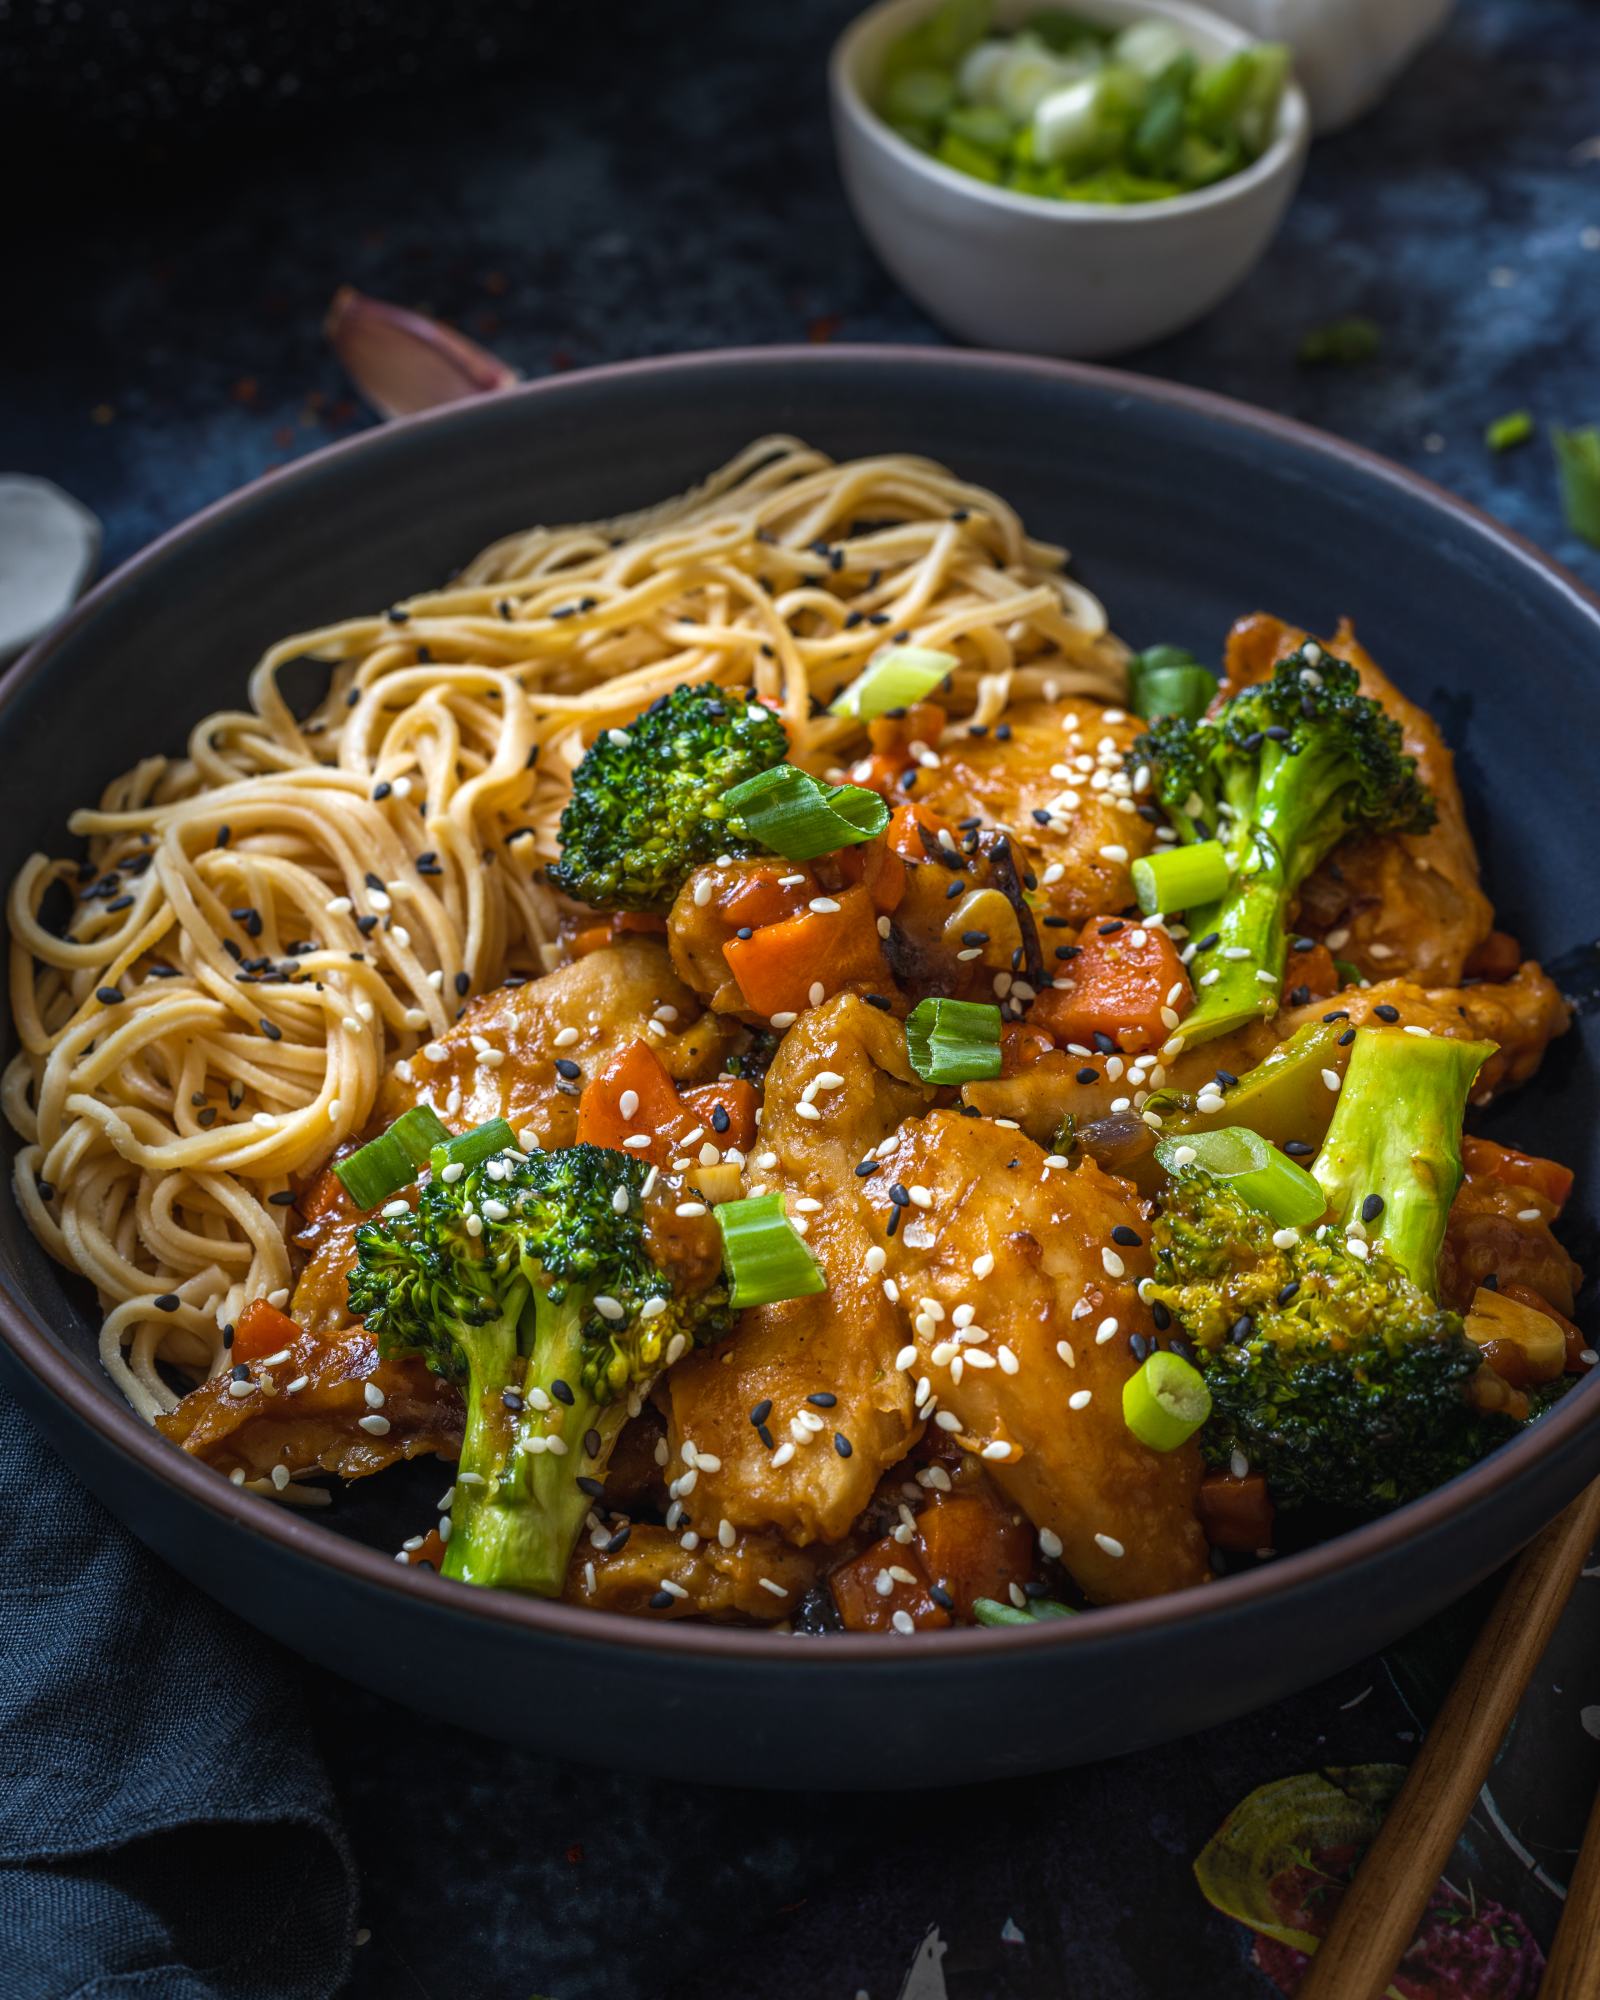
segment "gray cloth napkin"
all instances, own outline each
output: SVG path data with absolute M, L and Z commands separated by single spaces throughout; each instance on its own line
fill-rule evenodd
M 310 1740 L 296 1665 L 278 1648 L 208 1602 L 142 1548 L 61 1466 L 10 1398 L 0 1391 L 0 2000 L 332 2000 L 349 1974 L 357 1880 L 324 1770 Z

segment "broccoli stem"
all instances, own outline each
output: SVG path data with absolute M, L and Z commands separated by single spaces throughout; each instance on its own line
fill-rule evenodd
M 1368 1241 L 1385 1252 L 1424 1293 L 1436 1297 L 1438 1259 L 1451 1206 L 1462 1178 L 1461 1130 L 1469 1093 L 1478 1071 L 1494 1050 L 1494 1044 L 1362 1028 L 1356 1036 L 1334 1114 L 1312 1171 L 1328 1198 L 1334 1224 L 1344 1229 L 1362 1221 Z M 1371 1217 L 1364 1212 L 1376 1202 L 1382 1205 Z
M 1217 902 L 1187 914 L 1188 929 L 1195 940 L 1215 940 L 1196 952 L 1190 967 L 1197 1003 L 1182 1020 L 1180 1032 L 1187 1047 L 1219 1036 L 1277 1011 L 1287 951 L 1285 905 L 1289 892 L 1281 856 L 1271 839 L 1236 822 L 1239 830 L 1223 839 L 1234 881 Z
M 514 1319 L 509 1353 L 499 1341 L 481 1382 L 473 1369 L 460 1471 L 481 1476 L 484 1484 L 458 1482 L 444 1573 L 468 1582 L 553 1597 L 562 1594 L 573 1549 L 593 1500 L 577 1483 L 578 1477 L 600 1479 L 629 1408 L 623 1398 L 601 1404 L 582 1381 L 585 1356 L 583 1329 L 589 1301 L 577 1295 L 553 1305 L 536 1284 L 522 1309 L 520 1353 Z M 504 1400 L 508 1387 L 520 1407 L 511 1409 Z M 599 1450 L 586 1452 L 585 1439 Z

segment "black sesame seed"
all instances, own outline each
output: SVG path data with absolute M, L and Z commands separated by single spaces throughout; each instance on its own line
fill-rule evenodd
M 1103 1031 L 1095 1031 L 1092 1037 L 1095 1047 L 1099 1053 L 1109 1055 L 1116 1052 L 1116 1044 L 1113 1037 Z
M 562 1378 L 555 1378 L 551 1384 L 551 1394 L 559 1402 L 569 1407 L 573 1406 L 575 1400 L 573 1391 L 568 1383 Z
M 1126 1224 L 1118 1224 L 1111 1229 L 1112 1242 L 1125 1247 L 1141 1247 L 1143 1242 L 1142 1237 Z
M 772 1433 L 765 1423 L 760 1423 L 755 1426 L 758 1436 L 763 1444 L 770 1452 L 774 1447 L 774 1441 Z
M 250 1377 L 250 1371 L 248 1365 L 241 1362 L 233 1365 L 230 1372 L 232 1381 L 248 1381 Z
M 56 1193 L 55 1185 L 45 1180 L 41 1179 L 36 1181 L 36 1191 L 41 1201 L 48 1204 L 54 1201 Z
M 724 1105 L 719 1102 L 713 1108 L 711 1120 L 712 1129 L 720 1135 L 725 1133 L 729 1130 L 731 1122 L 730 1116 Z
M 1497 1291 L 1499 1287 L 1498 1273 L 1490 1272 L 1485 1275 L 1481 1282 L 1486 1288 Z
M 1356 1037 L 1356 1030 L 1353 1026 L 1344 1030 L 1337 1039 L 1337 1045 L 1342 1047 L 1350 1045 Z
M 1255 1323 L 1249 1314 L 1239 1316 L 1230 1329 L 1229 1340 L 1237 1344 L 1245 1344 L 1254 1337 Z
M 1384 1199 L 1379 1193 L 1371 1193 L 1364 1198 L 1361 1208 L 1361 1218 L 1363 1222 L 1370 1223 L 1383 1213 L 1385 1205 Z
M 1339 1009 L 1328 1012 L 1321 1017 L 1324 1024 L 1331 1024 L 1335 1022 L 1349 1019 L 1349 1009 Z
M 1290 949 L 1297 953 L 1309 951 L 1315 948 L 1315 940 L 1307 937 L 1300 937 L 1292 940 Z
M 554 1066 L 558 1074 L 563 1078 L 569 1081 L 574 1081 L 581 1077 L 582 1073 L 580 1065 L 568 1058 L 559 1057 L 555 1059 Z
M 259 1017 L 258 1024 L 262 1034 L 272 1041 L 282 1041 L 282 1029 L 265 1017 Z
M 1168 1308 L 1159 1300 L 1153 1300 L 1150 1307 L 1152 1319 L 1158 1331 L 1165 1331 L 1171 1326 L 1171 1314 Z
M 1129 1338 L 1129 1350 L 1135 1360 L 1143 1361 L 1149 1354 L 1154 1344 L 1147 1337 L 1137 1334 L 1131 1334 Z
M 844 1459 L 851 1458 L 853 1448 L 849 1440 L 843 1433 L 835 1432 L 833 1439 L 834 1448 L 838 1456 Z
M 654 1592 L 648 1601 L 650 1609 L 663 1610 L 671 1608 L 674 1602 L 673 1594 L 663 1589 Z
M 750 1420 L 752 1424 L 759 1427 L 764 1424 L 772 1409 L 772 1402 L 770 1398 L 763 1398 L 753 1406 L 750 1412 Z
M 604 1482 L 590 1475 L 575 1475 L 575 1486 L 588 1497 L 597 1500 L 602 1499 L 604 1495 Z
M 837 1405 L 837 1396 L 833 1392 L 823 1391 L 808 1394 L 805 1400 L 810 1404 L 819 1408 L 831 1408 Z
M 177 1294 L 168 1292 L 157 1296 L 152 1300 L 156 1308 L 164 1312 L 173 1312 L 179 1308 L 180 1300 Z
M 268 1195 L 267 1200 L 269 1204 L 282 1207 L 289 1207 L 295 1204 L 296 1197 L 292 1189 L 282 1189 Z
M 911 1198 L 908 1191 L 902 1182 L 897 1181 L 889 1186 L 888 1193 L 890 1201 L 898 1208 L 908 1206 Z
M 604 1552 L 608 1554 L 618 1553 L 626 1544 L 631 1534 L 631 1524 L 625 1524 L 612 1535 L 605 1545 Z
M 1097 935 L 1104 937 L 1115 935 L 1121 932 L 1125 927 L 1123 920 L 1119 918 L 1097 927 Z
M 222 1341 L 225 1351 L 233 1347 L 235 1336 L 235 1326 L 231 1322 L 222 1328 Z
M 1092 1084 L 1100 1081 L 1100 1072 L 1091 1066 L 1085 1066 L 1078 1069 L 1075 1075 L 1075 1080 L 1080 1084 Z
M 411 613 L 398 607 L 390 607 L 385 614 L 389 623 L 400 625 L 409 622 Z
M 1195 948 L 1197 952 L 1211 949 L 1220 942 L 1220 933 L 1213 930 L 1197 941 Z
M 464 971 L 460 971 L 455 978 L 455 990 L 458 996 L 464 997 L 468 994 L 471 984 L 470 976 Z
M 1292 989 L 1289 996 L 1290 1006 L 1295 1007 L 1300 1007 L 1308 1004 L 1310 998 L 1309 985 L 1301 984 Z
M 858 1163 L 854 1169 L 854 1175 L 858 1178 L 867 1178 L 881 1170 L 881 1163 L 870 1159 Z
M 585 1431 L 583 1445 L 585 1456 L 591 1459 L 597 1459 L 602 1453 L 602 1441 L 599 1432 L 592 1428 Z
M 1300 1280 L 1291 1280 L 1282 1287 L 1276 1296 L 1276 1302 L 1280 1307 L 1287 1306 L 1297 1294 L 1300 1288 Z
M 891 1237 L 896 1235 L 903 1210 L 897 1206 L 890 1210 L 886 1224 L 886 1234 Z
M 520 1391 L 512 1388 L 507 1388 L 502 1391 L 501 1399 L 504 1406 L 513 1413 L 520 1412 L 524 1406 L 524 1400 Z
M 1314 1146 L 1308 1143 L 1296 1140 L 1290 1140 L 1285 1142 L 1283 1149 L 1285 1153 L 1291 1157 L 1307 1157 L 1313 1154 L 1317 1150 Z
M 356 927 L 363 936 L 370 936 L 377 926 L 378 918 L 374 915 L 364 915 L 356 918 Z
M 1214 1080 L 1220 1089 L 1225 1090 L 1236 1086 L 1238 1082 L 1237 1076 L 1224 1069 L 1218 1069 L 1214 1074 Z
M 975 929 L 965 931 L 961 934 L 963 944 L 970 947 L 976 946 L 980 947 L 988 943 L 989 937 L 987 931 Z
M 108 913 L 119 912 L 132 906 L 133 900 L 132 895 L 121 895 L 108 902 L 106 906 Z
M 1380 1003 L 1374 1007 L 1373 1012 L 1380 1019 L 1389 1023 L 1393 1023 L 1399 1020 L 1399 1009 L 1387 1003 Z
M 932 1583 L 927 1590 L 931 1600 L 941 1608 L 948 1611 L 954 1609 L 955 1601 L 949 1590 L 942 1583 Z
M 108 1006 L 115 1006 L 123 1004 L 125 995 L 118 987 L 108 985 L 97 989 L 95 998 L 102 1004 Z
M 393 788 L 391 783 L 387 781 L 380 781 L 373 789 L 371 796 L 373 802 L 382 802 L 391 796 Z
M 863 996 L 865 1003 L 882 1011 L 891 1011 L 892 1003 L 888 997 L 870 993 Z
M 747 926 L 742 926 L 736 932 L 736 936 L 743 941 L 749 941 L 754 935 L 753 927 Z
M 947 887 L 945 894 L 947 900 L 953 899 L 963 894 L 964 884 L 959 880 L 953 880 Z

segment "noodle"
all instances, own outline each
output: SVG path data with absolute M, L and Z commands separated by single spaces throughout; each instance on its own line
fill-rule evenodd
M 789 438 L 756 442 L 691 494 L 613 523 L 536 530 L 495 543 L 443 590 L 278 644 L 252 672 L 249 709 L 203 719 L 182 758 L 147 757 L 69 821 L 88 859 L 29 858 L 9 892 L 11 1002 L 21 1046 L 0 1083 L 0 1106 L 23 1140 L 14 1175 L 21 1209 L 46 1250 L 95 1284 L 104 1313 L 103 1364 L 147 1419 L 178 1402 L 171 1378 L 199 1379 L 228 1365 L 223 1329 L 257 1296 L 288 1302 L 292 1190 L 367 1126 L 385 1070 L 450 1025 L 466 996 L 558 962 L 561 906 L 543 881 L 573 767 L 598 729 L 624 722 L 673 684 L 708 679 L 750 688 L 782 709 L 798 764 L 829 772 L 860 725 L 813 713 L 897 633 L 960 656 L 952 706 L 987 721 L 1019 694 L 1123 695 L 1123 655 L 1096 600 L 1063 574 L 1063 552 L 1030 540 L 1006 504 L 928 461 L 897 455 L 840 464 Z M 279 685 L 284 666 L 306 656 L 332 666 L 328 693 L 298 720 Z M 65 929 L 52 928 L 46 897 L 77 896 Z

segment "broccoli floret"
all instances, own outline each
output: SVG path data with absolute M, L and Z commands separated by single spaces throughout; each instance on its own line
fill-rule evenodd
M 605 730 L 579 761 L 559 827 L 560 857 L 547 869 L 551 883 L 576 900 L 599 909 L 665 912 L 694 869 L 721 854 L 750 852 L 723 803 L 730 789 L 784 761 L 788 747 L 784 725 L 776 715 L 742 695 L 704 684 L 675 688 L 655 702 L 623 730 Z
M 1415 759 L 1403 751 L 1400 727 L 1376 702 L 1362 694 L 1355 668 L 1310 643 L 1278 663 L 1269 681 L 1237 691 L 1209 719 L 1160 719 L 1128 752 L 1129 770 L 1149 769 L 1157 797 L 1185 845 L 1219 838 L 1233 879 L 1217 903 L 1187 913 L 1188 929 L 1198 942 L 1191 968 L 1198 997 L 1181 1030 L 1190 1045 L 1276 1011 L 1283 972 L 1289 916 L 1300 885 L 1342 838 L 1357 831 L 1425 832 L 1436 816 L 1433 801 L 1417 777 Z
M 715 1337 L 730 1324 L 724 1284 L 681 1284 L 650 1255 L 644 1165 L 623 1152 L 582 1145 L 547 1153 L 506 1151 L 448 1182 L 439 1173 L 424 1187 L 415 1211 L 366 1223 L 356 1236 L 358 1261 L 348 1280 L 350 1308 L 377 1334 L 384 1353 L 421 1355 L 434 1370 L 464 1384 L 466 1425 L 444 1573 L 470 1582 L 557 1595 L 619 1431 L 661 1369 L 698 1341 Z
M 1517 1428 L 1513 1419 L 1477 1410 L 1465 1391 L 1482 1360 L 1458 1316 L 1437 1303 L 1436 1264 L 1448 1212 L 1460 1179 L 1460 1127 L 1468 1091 L 1490 1045 L 1360 1029 L 1316 1172 L 1329 1197 L 1328 1218 L 1313 1231 L 1287 1230 L 1199 1166 L 1180 1168 L 1169 1180 L 1153 1235 L 1155 1274 L 1149 1293 L 1194 1343 L 1213 1403 L 1201 1442 L 1208 1461 L 1221 1466 L 1241 1452 L 1286 1507 L 1313 1500 L 1370 1513 L 1415 1497 L 1466 1468 Z

